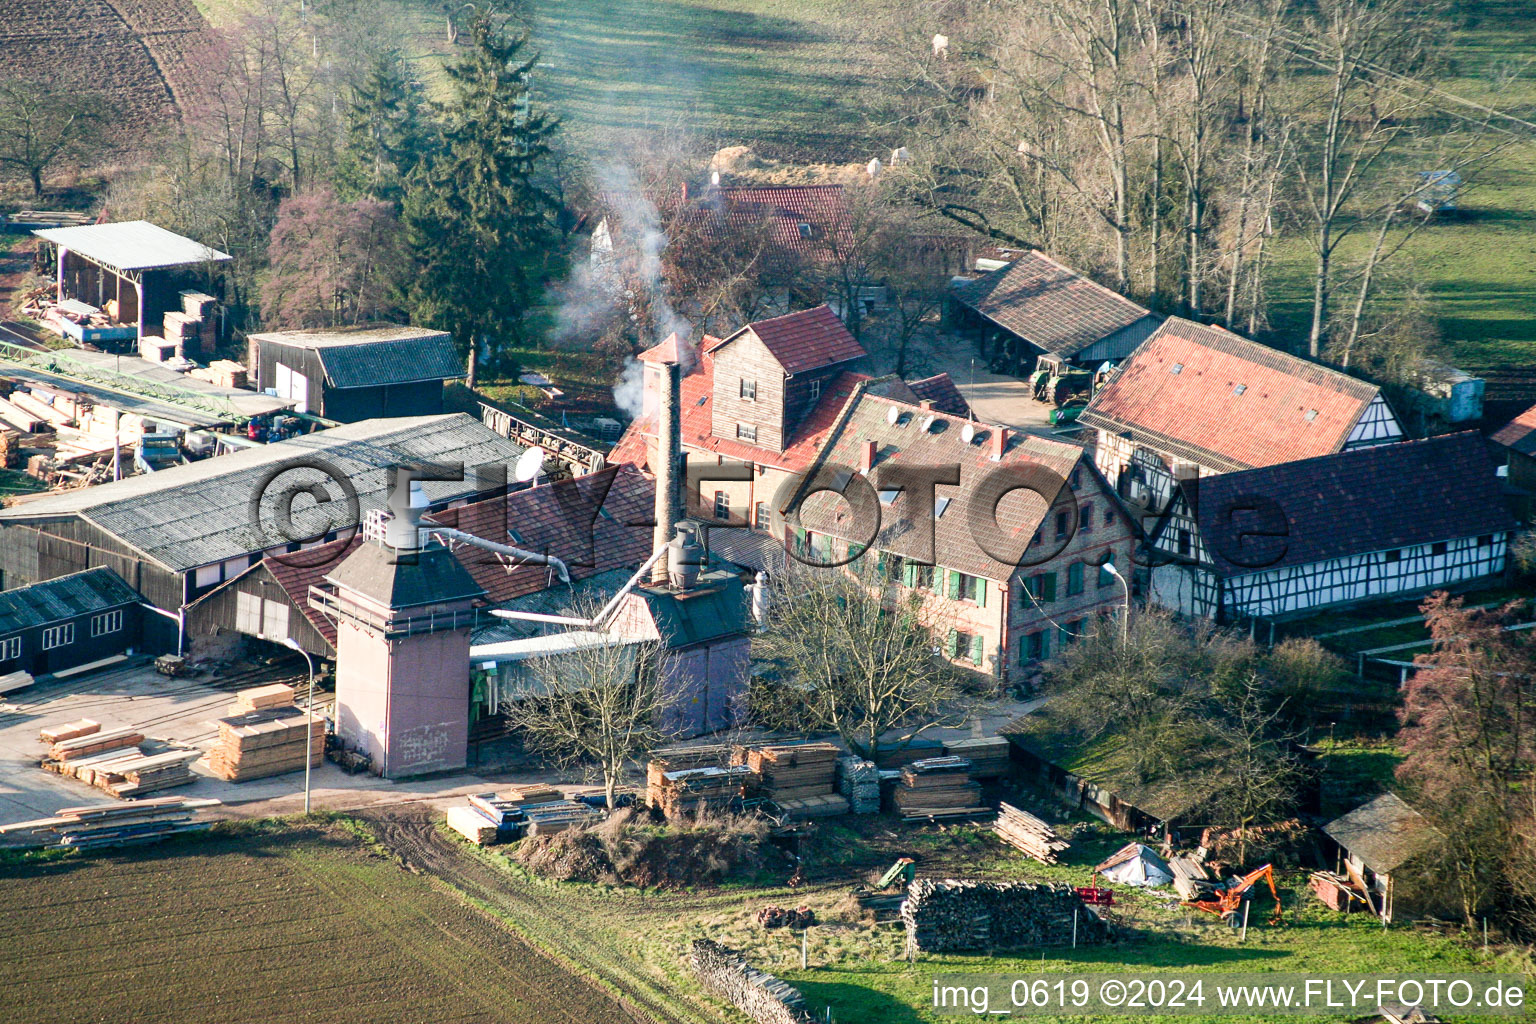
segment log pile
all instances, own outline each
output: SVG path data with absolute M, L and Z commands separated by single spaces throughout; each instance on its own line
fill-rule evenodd
M 970 776 L 974 779 L 989 779 L 999 777 L 1007 773 L 1011 765 L 1010 754 L 1010 742 L 1004 737 L 974 738 L 948 742 L 944 746 L 945 753 L 952 756 L 963 757 L 971 762 Z
M 747 751 L 746 764 L 759 778 L 764 794 L 776 803 L 832 794 L 835 789 L 836 762 L 842 752 L 832 743 L 819 742 L 793 745 L 755 747 Z
M 670 819 L 703 813 L 728 811 L 737 803 L 751 774 L 746 765 L 728 767 L 706 766 L 662 772 L 658 785 L 649 786 L 654 807 Z
M 914 761 L 903 768 L 900 782 L 894 794 L 895 805 L 905 819 L 924 820 L 939 818 L 973 817 L 989 810 L 981 804 L 980 786 L 969 778 L 970 762 L 960 757 L 941 757 Z
M 1030 857 L 1046 864 L 1054 864 L 1058 862 L 1057 854 L 1069 848 L 1071 844 L 1061 837 L 1044 821 L 1030 813 L 1006 803 L 1001 803 L 997 817 L 993 823 L 993 830 L 1000 839 Z
M 166 797 L 122 804 L 65 808 L 58 811 L 54 817 L 0 826 L 0 834 L 23 845 L 46 848 L 59 847 L 86 849 L 155 841 L 169 835 L 209 828 L 213 822 L 200 819 L 199 810 L 220 804 L 219 800 Z
M 1108 925 L 1090 908 L 1085 906 L 1075 891 L 1068 885 L 1015 882 L 1004 883 L 924 879 L 913 882 L 901 910 L 909 953 L 928 952 L 1011 949 L 1072 944 L 1075 933 L 1078 944 L 1096 944 L 1108 939 Z
M 276 683 L 237 691 L 236 702 L 228 706 L 226 713 L 230 716 L 239 716 L 253 712 L 294 705 L 296 696 L 294 688 L 286 684 Z
M 878 813 L 881 801 L 880 788 L 880 773 L 875 763 L 855 756 L 849 756 L 838 759 L 838 791 L 848 801 L 849 809 L 855 814 L 871 814 Z
M 322 762 L 325 746 L 325 721 L 319 717 L 309 724 L 306 714 L 292 705 L 256 711 L 219 719 L 219 738 L 207 754 L 207 764 L 214 774 L 227 781 L 240 782 L 277 775 L 304 768 L 306 750 L 310 752 L 309 766 L 318 767 Z
M 815 1019 L 806 1008 L 803 995 L 794 987 L 749 965 L 739 952 L 707 939 L 693 941 L 690 959 L 690 967 L 704 989 L 712 994 L 729 1002 L 759 1024 L 809 1024 Z

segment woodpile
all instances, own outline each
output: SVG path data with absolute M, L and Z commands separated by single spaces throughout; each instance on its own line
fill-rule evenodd
M 774 800 L 773 804 L 786 822 L 800 821 L 820 818 L 841 816 L 849 813 L 850 805 L 848 799 L 838 794 L 822 794 L 822 795 L 786 800 Z
M 86 717 L 76 721 L 54 726 L 46 727 L 40 731 L 39 738 L 42 743 L 50 745 L 60 742 L 98 733 L 101 729 L 101 723 Z
M 522 836 L 544 835 L 563 831 L 570 828 L 584 827 L 603 818 L 602 811 L 578 801 L 560 801 L 525 806 L 522 810 L 523 822 L 520 832 Z
M 794 908 L 786 908 L 775 905 L 767 905 L 760 908 L 756 914 L 757 923 L 766 929 L 786 928 L 795 929 L 803 929 L 816 925 L 816 915 L 812 909 L 804 905 Z
M 803 995 L 793 986 L 749 965 L 739 952 L 707 939 L 693 941 L 689 964 L 704 990 L 729 1002 L 750 1018 L 762 1024 L 811 1024 L 815 1017 L 806 1009 Z
M 110 750 L 86 757 L 68 760 L 46 760 L 41 763 L 43 768 L 99 788 L 120 799 L 126 799 L 157 791 L 193 783 L 198 779 L 190 770 L 190 764 L 202 755 L 200 750 L 176 746 L 150 751 L 134 746 Z
M 1001 803 L 998 816 L 993 823 L 993 830 L 1000 839 L 1028 856 L 1045 864 L 1054 864 L 1058 862 L 1057 854 L 1069 848 L 1071 844 L 1060 836 L 1043 820 L 1023 810 L 1006 803 Z
M 85 849 L 156 841 L 169 835 L 209 828 L 213 822 L 199 819 L 199 810 L 220 804 L 219 800 L 166 797 L 123 804 L 61 808 L 54 817 L 0 826 L 0 833 L 27 846 Z
M 723 767 L 736 763 L 731 760 L 732 748 L 724 743 L 698 746 L 661 748 L 653 751 L 647 765 L 647 782 L 646 805 L 657 810 L 662 810 L 663 791 L 667 788 L 663 778 L 664 773 L 707 766 Z
M 971 762 L 970 776 L 974 779 L 987 779 L 996 778 L 1006 774 L 1011 766 L 1010 743 L 1005 737 L 976 738 L 947 742 L 944 746 L 944 752 L 949 755 L 965 758 Z
M 227 707 L 227 715 L 237 716 L 278 707 L 292 706 L 295 702 L 295 690 L 291 685 L 277 683 L 237 691 L 236 701 Z
M 207 368 L 194 368 L 188 372 L 188 376 L 227 388 L 247 388 L 249 377 L 246 367 L 239 363 L 229 360 L 220 359 L 212 361 Z
M 838 759 L 838 791 L 848 801 L 849 809 L 853 814 L 873 814 L 879 812 L 881 802 L 879 770 L 875 763 L 855 756 L 847 756 Z
M 883 749 L 879 752 L 878 767 L 887 770 L 899 769 L 915 761 L 944 755 L 944 745 L 939 740 L 912 740 L 899 749 Z
M 309 765 L 317 768 L 322 762 L 325 746 L 325 720 L 317 717 L 309 724 L 306 713 L 290 705 L 235 715 L 219 720 L 219 738 L 207 754 L 207 764 L 214 774 L 227 781 L 241 782 L 304 769 L 306 749 L 310 754 Z
M 981 802 L 980 786 L 969 778 L 970 762 L 960 757 L 941 757 L 914 761 L 903 768 L 899 785 L 894 794 L 894 802 L 904 819 L 919 820 L 946 818 L 972 817 L 989 812 Z
M 1184 900 L 1193 900 L 1205 898 L 1216 888 L 1209 873 L 1201 861 L 1191 856 L 1175 856 L 1167 858 L 1167 862 L 1174 876 L 1173 885 L 1175 889 Z
M 66 762 L 92 756 L 104 752 L 137 746 L 145 740 L 144 734 L 131 726 L 109 730 L 97 730 L 72 738 L 63 739 L 51 744 L 47 756 L 48 761 Z
M 1085 906 L 1072 887 L 1060 884 L 1008 883 L 924 879 L 913 882 L 901 910 L 909 953 L 972 950 L 994 950 L 1063 945 L 1077 944 L 1098 944 L 1108 939 L 1108 925 L 1090 908 Z
M 752 773 L 746 765 L 728 767 L 706 766 L 662 772 L 657 783 L 649 787 L 653 806 L 669 819 L 704 813 L 728 811 L 738 805 L 745 786 Z
M 818 742 L 813 743 L 756 747 L 747 751 L 746 764 L 759 778 L 764 795 L 776 803 L 831 794 L 835 791 L 836 762 L 843 752 L 832 743 Z

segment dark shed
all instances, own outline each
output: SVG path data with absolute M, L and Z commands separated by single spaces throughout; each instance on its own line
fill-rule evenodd
M 35 676 L 59 672 L 131 651 L 139 641 L 142 611 L 140 595 L 110 568 L 99 567 L 0 593 L 0 675 L 24 670 Z
M 256 387 L 296 401 L 298 411 L 313 413 L 338 422 L 352 422 L 366 418 L 427 415 L 443 412 L 443 382 L 466 376 L 450 335 L 444 332 L 391 324 L 365 324 L 345 327 L 265 333 L 250 335 L 250 363 L 256 375 Z

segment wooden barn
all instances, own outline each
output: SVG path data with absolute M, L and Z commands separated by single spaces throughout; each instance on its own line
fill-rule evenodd
M 249 338 L 249 362 L 256 376 L 255 387 L 294 401 L 297 411 L 312 413 L 335 422 L 352 422 L 377 417 L 436 415 L 443 411 L 443 383 L 466 375 L 449 333 L 393 324 L 367 324 L 343 327 L 253 334 Z
M 1394 794 L 1386 793 L 1323 826 L 1322 831 L 1337 847 L 1337 868 L 1358 890 L 1363 888 L 1372 909 L 1385 923 L 1390 923 L 1400 910 L 1394 877 L 1433 849 L 1444 838 L 1423 816 Z M 1405 909 L 1413 909 L 1411 901 Z
M 1363 601 L 1405 597 L 1503 574 L 1514 522 L 1484 442 L 1474 431 L 1372 447 L 1180 483 L 1168 514 L 1150 540 L 1155 552 L 1149 599 L 1177 611 L 1225 621 L 1293 615 Z
M 1121 496 L 1161 510 L 1172 497 L 1175 480 L 1241 471 L 1401 440 L 1404 435 L 1396 417 L 1376 386 L 1215 327 L 1171 316 L 1114 374 L 1081 414 L 1078 421 L 1093 431 L 1095 463 Z
M 23 671 L 33 676 L 61 673 L 130 653 L 140 645 L 142 609 L 140 595 L 110 568 L 95 568 L 0 593 L 0 676 Z
M 978 278 L 958 284 L 953 288 L 951 317 L 957 326 L 975 335 L 981 352 L 998 371 L 1022 376 L 1034 372 L 1038 356 L 1049 354 L 1086 368 L 1127 357 L 1156 330 L 1162 318 L 1121 295 L 1064 266 L 1039 251 L 1030 251 Z

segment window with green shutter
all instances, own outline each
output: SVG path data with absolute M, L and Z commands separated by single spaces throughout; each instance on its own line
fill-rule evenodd
M 1048 572 L 1040 575 L 1041 582 L 1040 599 L 1044 602 L 1050 602 L 1056 600 L 1057 576 L 1056 572 Z
M 977 577 L 973 577 L 974 585 L 974 600 L 979 607 L 985 608 L 987 604 L 987 592 L 989 588 L 988 583 L 985 579 Z
M 946 570 L 948 577 L 947 596 L 952 599 L 959 599 L 961 595 L 961 586 L 962 574 L 957 571 L 951 570 Z
M 954 629 L 950 629 L 947 634 L 945 645 L 945 652 L 946 656 L 952 659 L 957 656 L 959 641 L 959 635 L 958 631 Z
M 1069 566 L 1068 571 L 1067 591 L 1069 596 L 1082 594 L 1084 588 L 1083 571 L 1083 562 L 1074 562 Z
M 970 660 L 977 665 L 983 664 L 984 656 L 984 636 L 977 634 L 971 637 L 971 643 Z
M 1100 565 L 1097 578 L 1097 587 L 1102 588 L 1112 585 L 1115 581 L 1115 577 L 1104 565 Z M 1113 565 L 1113 556 L 1112 553 L 1108 556 L 1106 564 Z
M 917 571 L 919 567 L 911 563 L 904 563 L 901 567 L 901 577 L 903 585 L 909 587 L 913 587 L 917 586 Z

